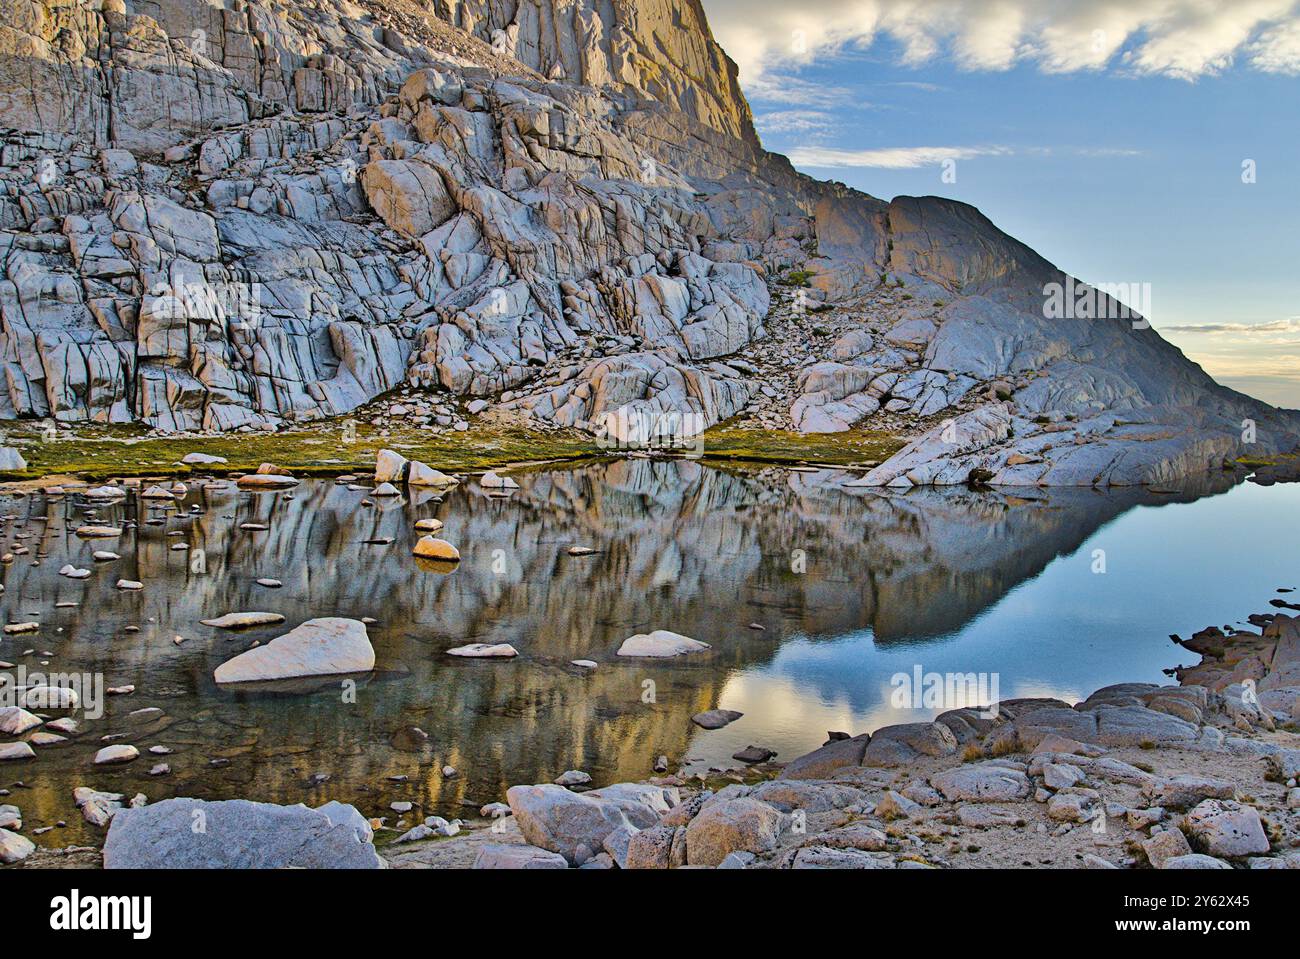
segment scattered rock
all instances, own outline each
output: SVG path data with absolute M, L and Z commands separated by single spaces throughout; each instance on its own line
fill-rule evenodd
M 759 855 L 772 852 L 776 846 L 783 819 L 782 814 L 765 803 L 747 797 L 706 804 L 686 828 L 687 861 L 689 865 L 718 866 L 731 852 L 744 851 Z
M 213 619 L 200 620 L 203 625 L 223 629 L 241 629 L 282 623 L 286 621 L 283 615 L 276 613 L 255 611 L 247 612 L 228 613 Z
M 1230 800 L 1206 799 L 1185 816 L 1184 828 L 1206 854 L 1217 857 L 1230 858 L 1267 854 L 1271 847 L 1257 811 L 1254 807 Z
M 484 844 L 480 849 L 474 862 L 472 868 L 477 869 L 566 869 L 569 865 L 568 861 L 561 855 L 531 845 L 515 844 Z
M 355 808 L 334 803 L 315 811 L 304 806 L 282 806 L 238 800 L 212 802 L 176 797 L 137 809 L 124 809 L 113 817 L 104 848 L 104 868 L 165 869 L 207 868 L 232 869 L 321 868 L 372 869 L 384 867 L 371 842 L 364 837 L 370 829 Z M 193 828 L 200 817 L 206 827 L 200 832 Z
M 512 658 L 517 656 L 518 652 L 512 645 L 504 643 L 500 644 L 490 644 L 476 643 L 447 650 L 448 655 L 466 658 Z
M 648 634 L 637 634 L 624 641 L 617 652 L 618 656 L 644 658 L 668 658 L 707 650 L 711 648 L 708 644 L 665 630 L 657 630 Z
M 128 763 L 133 761 L 139 757 L 139 751 L 135 746 L 124 744 L 115 744 L 100 749 L 94 757 L 94 764 L 99 765 L 111 765 Z
M 214 674 L 215 682 L 226 684 L 370 672 L 375 666 L 375 655 L 364 624 L 356 620 L 341 618 L 321 618 L 308 621 L 267 644 L 244 652 L 218 667 Z M 230 614 L 240 616 L 277 614 Z M 219 620 L 207 623 L 214 626 Z
M 427 535 L 421 537 L 417 542 L 413 550 L 413 555 L 417 557 L 452 563 L 459 563 L 460 555 L 456 547 L 446 541 L 432 536 Z
M 695 714 L 692 718 L 692 722 L 701 727 L 710 730 L 722 728 L 743 717 L 743 713 L 731 710 L 715 709 Z

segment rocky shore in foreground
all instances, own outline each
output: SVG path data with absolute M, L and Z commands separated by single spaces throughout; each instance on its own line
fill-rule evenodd
M 1259 631 L 1210 627 L 1179 643 L 1202 659 L 1177 671 L 1178 685 L 1124 684 L 1102 688 L 1075 706 L 1052 698 L 1003 701 L 995 712 L 963 707 L 929 721 L 884 727 L 869 735 L 832 734 L 825 746 L 783 765 L 765 762 L 699 776 L 674 775 L 588 790 L 589 776 L 573 770 L 556 783 L 516 786 L 472 821 L 420 820 L 401 808 L 394 824 L 366 819 L 351 806 L 331 802 L 318 810 L 239 801 L 169 800 L 136 808 L 117 799 L 104 850 L 23 851 L 24 837 L 8 829 L 1 834 L 5 856 L 31 867 L 193 866 L 395 868 L 1161 868 L 1300 868 L 1300 617 L 1272 612 L 1249 617 Z M 191 828 L 195 815 L 205 817 L 208 829 L 198 837 Z M 0 806 L 0 815 L 20 816 L 15 807 Z
M 781 767 L 761 767 L 765 775 L 711 789 L 679 775 L 576 794 L 558 785 L 519 786 L 508 791 L 510 818 L 453 842 L 387 848 L 383 854 L 392 867 L 472 865 L 477 868 L 970 868 L 993 867 L 1216 869 L 1300 868 L 1300 618 L 1280 613 L 1251 616 L 1260 633 L 1211 627 L 1180 643 L 1203 658 L 1198 665 L 1178 670 L 1179 686 L 1124 684 L 1102 688 L 1075 706 L 1051 698 L 1003 701 L 994 719 L 971 707 L 944 713 L 931 722 L 896 725 L 855 737 L 833 733 L 826 745 Z

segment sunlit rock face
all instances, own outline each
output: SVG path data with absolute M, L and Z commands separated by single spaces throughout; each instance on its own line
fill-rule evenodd
M 51 416 L 63 422 L 144 423 L 164 431 L 262 429 L 344 415 L 400 385 L 426 388 L 520 417 L 635 442 L 683 422 L 699 429 L 755 411 L 759 396 L 775 390 L 786 426 L 809 432 L 840 432 L 886 412 L 916 426 L 980 413 L 1003 402 L 1012 427 L 983 448 L 956 452 L 938 429 L 871 479 L 882 486 L 953 484 L 987 472 L 1011 486 L 1152 483 L 1204 470 L 1229 456 L 1290 450 L 1297 440 L 1297 419 L 1219 387 L 1141 322 L 1112 315 L 1107 297 L 1085 315 L 1048 309 L 1048 288 L 1067 278 L 970 207 L 946 199 L 900 197 L 890 203 L 803 176 L 759 145 L 733 65 L 712 38 L 697 0 L 295 3 L 114 0 L 88 4 L 6 0 L 0 35 L 0 318 L 0 418 Z M 807 309 L 837 323 L 833 345 L 808 332 Z M 790 301 L 791 270 L 808 284 Z
M 38 633 L 4 639 L 0 656 L 32 666 L 22 649 L 53 653 L 51 668 L 102 675 L 104 687 L 135 686 L 134 694 L 105 697 L 103 718 L 82 719 L 72 742 L 37 754 L 23 808 L 34 821 L 66 819 L 70 791 L 79 786 L 159 798 L 178 795 L 316 804 L 335 797 L 382 815 L 386 776 L 411 775 L 417 782 L 400 793 L 446 815 L 502 797 L 510 784 L 547 781 L 577 767 L 610 782 L 647 776 L 656 755 L 681 757 L 694 732 L 690 717 L 715 707 L 733 676 L 768 662 L 791 636 L 818 644 L 869 628 L 877 644 L 922 643 L 947 636 L 1132 505 L 1190 499 L 1231 482 L 1159 499 L 1142 491 L 1060 491 L 1028 498 L 964 491 L 920 490 L 902 494 L 847 487 L 848 473 L 722 472 L 688 461 L 629 460 L 582 470 L 515 475 L 520 488 L 503 499 L 470 482 L 446 492 L 441 503 L 420 489 L 366 508 L 364 492 L 323 481 L 305 481 L 291 494 L 200 487 L 173 507 L 134 497 L 99 509 L 98 521 L 119 524 L 115 561 L 92 558 L 107 540 L 80 537 L 81 497 L 4 499 L 6 540 L 29 547 L 5 572 L 7 608 L 41 623 Z M 323 616 L 365 620 L 376 668 L 369 675 L 313 679 L 264 692 L 217 685 L 213 671 L 240 654 Z M 628 636 L 671 629 L 712 647 L 676 661 L 634 661 L 616 656 Z M 462 556 L 454 567 L 426 570 L 411 557 L 416 520 L 433 516 Z M 102 737 L 113 733 L 142 753 L 129 767 L 89 766 Z M 286 622 L 234 631 L 201 624 L 228 611 L 279 613 Z M 461 659 L 446 651 L 474 643 L 510 643 L 520 654 L 508 660 Z M 83 581 L 58 575 L 65 562 L 92 571 Z M 172 767 L 167 777 L 141 778 L 158 760 Z M 144 587 L 126 594 L 113 585 L 124 577 Z M 643 700 L 648 677 L 656 682 L 655 702 Z M 439 775 L 443 764 L 461 770 L 454 780 Z M 594 670 L 571 666 L 576 658 L 598 663 Z M 596 552 L 571 557 L 577 543 Z M 173 752 L 150 756 L 159 743 Z

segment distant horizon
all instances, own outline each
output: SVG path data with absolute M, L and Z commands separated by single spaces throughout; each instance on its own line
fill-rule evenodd
M 740 81 L 765 148 L 786 155 L 801 173 L 836 180 L 886 201 L 900 195 L 938 195 L 974 205 L 998 227 L 1071 275 L 1091 284 L 1142 283 L 1152 288 L 1151 325 L 1221 384 L 1279 407 L 1300 409 L 1300 280 L 1292 263 L 1300 247 L 1300 185 L 1292 172 L 1300 147 L 1300 130 L 1276 121 L 1278 103 L 1300 103 L 1300 3 L 1277 4 L 1271 19 L 1222 4 L 1136 2 L 1125 18 L 1102 6 L 1047 0 L 1007 0 L 999 15 L 963 12 L 947 19 L 916 0 L 880 0 L 874 22 L 863 21 L 851 0 L 833 0 L 812 14 L 767 0 L 703 0 L 715 37 L 740 66 Z

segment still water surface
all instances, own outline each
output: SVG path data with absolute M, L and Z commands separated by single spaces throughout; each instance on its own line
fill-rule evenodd
M 427 493 L 363 506 L 366 494 L 329 481 L 305 482 L 290 494 L 193 488 L 179 509 L 162 510 L 137 500 L 96 510 L 97 520 L 137 524 L 117 540 L 81 540 L 72 533 L 87 515 L 81 498 L 5 497 L 5 545 L 29 548 L 4 570 L 3 621 L 40 621 L 39 633 L 0 638 L 0 660 L 29 667 L 102 673 L 107 686 L 135 685 L 135 694 L 108 698 L 106 712 L 66 745 L 40 748 L 36 759 L 0 766 L 0 779 L 31 829 L 66 819 L 68 826 L 36 839 L 54 847 L 92 838 L 71 804 L 72 788 L 83 785 L 156 799 L 177 795 L 316 804 L 338 798 L 379 816 L 398 798 L 416 802 L 423 813 L 453 816 L 502 797 L 509 784 L 548 781 L 568 769 L 587 770 L 598 784 L 646 777 L 659 753 L 698 769 L 735 765 L 730 754 L 752 742 L 789 759 L 822 743 L 829 729 L 856 733 L 933 714 L 892 710 L 890 677 L 912 670 L 997 673 L 1001 697 L 1054 696 L 1073 701 L 1110 682 L 1167 680 L 1162 672 L 1190 658 L 1167 638 L 1264 610 L 1278 587 L 1300 586 L 1300 485 L 1265 488 L 1215 478 L 1168 496 L 1138 490 L 1001 493 L 951 490 L 895 494 L 844 487 L 851 473 L 723 470 L 685 461 L 628 460 L 580 469 L 519 474 L 520 491 L 491 498 L 472 481 L 437 500 Z M 230 656 L 318 616 L 370 617 L 378 669 L 347 703 L 333 681 L 308 694 L 247 694 L 216 687 L 211 671 Z M 670 662 L 621 660 L 614 654 L 624 637 L 657 628 L 672 629 L 712 644 L 711 653 Z M 422 570 L 410 560 L 414 521 L 437 516 L 464 560 L 449 576 Z M 288 623 L 235 633 L 201 626 L 199 619 L 247 609 L 282 613 Z M 460 661 L 444 651 L 470 642 L 512 643 L 522 654 L 513 661 Z M 94 767 L 90 759 L 111 733 L 141 749 L 141 759 L 122 768 Z M 689 717 L 714 707 L 742 710 L 744 718 L 722 730 L 699 730 Z M 57 575 L 67 562 L 93 571 L 80 582 Z M 145 583 L 137 594 L 115 589 L 119 577 Z M 96 564 L 95 549 L 114 549 L 123 559 Z M 598 549 L 591 557 L 568 557 L 572 544 Z M 172 773 L 151 779 L 148 769 L 162 760 Z M 599 662 L 591 672 L 569 665 L 574 658 Z M 256 585 L 263 576 L 284 581 L 280 590 Z M 412 726 L 429 733 L 424 743 L 405 733 Z M 150 706 L 163 714 L 128 715 Z M 174 752 L 150 757 L 154 744 Z

